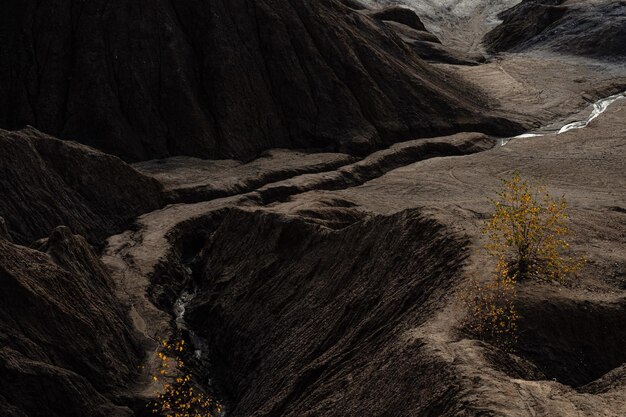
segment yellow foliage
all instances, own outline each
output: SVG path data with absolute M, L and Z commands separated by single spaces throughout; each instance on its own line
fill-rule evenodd
M 567 222 L 569 217 L 566 211 L 567 206 L 564 198 L 553 199 L 542 186 L 535 186 L 524 179 L 516 172 L 510 180 L 503 180 L 503 190 L 498 193 L 500 199 L 494 202 L 494 212 L 483 230 L 489 241 L 486 246 L 487 250 L 498 259 L 498 273 L 515 277 L 519 280 L 530 278 L 564 281 L 582 265 L 582 261 L 565 255 L 565 251 L 570 247 L 567 241 L 570 231 Z
M 515 304 L 518 281 L 530 278 L 563 282 L 583 264 L 584 260 L 577 260 L 564 254 L 569 247 L 566 240 L 570 233 L 567 223 L 566 203 L 564 199 L 554 199 L 546 191 L 544 187 L 535 186 L 516 173 L 508 180 L 503 180 L 503 189 L 498 194 L 499 200 L 494 202 L 494 210 L 483 231 L 489 242 L 484 246 L 490 254 L 496 258 L 496 269 L 489 281 L 483 283 L 473 280 L 464 295 L 465 300 L 468 305 L 468 314 L 464 323 L 465 328 L 478 337 L 491 343 L 507 351 L 513 351 L 518 338 L 517 323 L 519 316 Z
M 476 280 L 471 280 L 465 296 L 465 300 L 468 306 L 468 312 L 463 325 L 468 331 L 481 339 L 491 343 L 506 351 L 513 351 L 518 338 L 517 323 L 519 316 L 515 305 L 516 293 L 516 279 L 503 275 L 497 275 L 485 283 L 481 283 Z
M 222 412 L 222 405 L 210 396 L 194 389 L 191 375 L 186 368 L 183 358 L 186 348 L 184 340 L 172 342 L 162 341 L 157 355 L 160 361 L 156 375 L 152 376 L 153 381 L 162 381 L 162 390 L 156 394 L 156 399 L 147 405 L 154 414 L 170 417 L 218 417 Z

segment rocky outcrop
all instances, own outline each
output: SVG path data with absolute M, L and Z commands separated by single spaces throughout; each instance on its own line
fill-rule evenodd
M 568 0 L 527 0 L 501 14 L 503 23 L 486 35 L 484 43 L 491 52 L 510 51 L 516 52 L 537 48 L 548 49 L 552 51 L 577 55 L 606 58 L 626 57 L 626 1 L 609 1 L 579 2 Z
M 85 240 L 79 236 L 72 235 L 66 227 L 56 228 L 41 248 L 47 252 L 40 252 L 13 244 L 0 237 L 0 414 L 10 416 L 77 416 L 130 416 L 130 409 L 113 404 L 132 379 L 139 363 L 140 353 L 124 309 L 113 296 L 110 280 L 105 270 Z
M 91 242 L 98 242 L 106 236 L 125 227 L 139 214 L 156 209 L 161 203 L 161 187 L 157 182 L 142 175 L 116 157 L 107 155 L 83 145 L 59 140 L 43 134 L 32 128 L 27 128 L 17 132 L 0 131 L 0 215 L 4 218 L 13 237 L 17 242 L 28 243 L 48 235 L 56 226 L 66 225 L 75 232 L 85 235 Z
M 129 160 L 143 160 L 178 155 L 202 157 L 249 158 L 270 147 L 329 148 L 360 154 L 402 140 L 453 133 L 461 130 L 503 133 L 521 129 L 506 121 L 491 117 L 479 91 L 426 64 L 378 21 L 335 0 L 263 0 L 251 2 L 245 0 L 129 1 L 114 5 L 103 0 L 76 2 L 65 0 L 43 2 L 10 0 L 3 12 L 0 37 L 0 126 L 13 129 L 30 124 L 45 132 L 64 139 L 72 139 Z

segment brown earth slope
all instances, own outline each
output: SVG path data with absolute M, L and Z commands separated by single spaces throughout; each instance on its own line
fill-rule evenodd
M 299 415 L 301 403 L 331 415 L 349 415 L 364 402 L 377 409 L 395 410 L 397 396 L 406 396 L 412 410 L 389 415 L 605 416 L 620 417 L 626 407 L 624 371 L 626 335 L 620 323 L 626 307 L 626 248 L 624 244 L 626 180 L 623 153 L 626 134 L 623 123 L 626 108 L 622 102 L 585 129 L 560 135 L 514 140 L 503 147 L 470 156 L 428 159 L 390 172 L 359 187 L 331 192 L 317 191 L 302 194 L 267 209 L 284 219 L 305 218 L 317 223 L 324 215 L 360 212 L 371 222 L 383 215 L 393 218 L 410 209 L 444 224 L 450 237 L 459 233 L 470 237 L 469 256 L 465 271 L 457 275 L 449 295 L 437 299 L 436 312 L 424 323 L 386 337 L 387 325 L 381 326 L 364 345 L 377 347 L 376 359 L 350 369 L 360 358 L 320 370 L 315 380 L 343 387 L 321 396 L 322 384 L 313 383 L 305 390 L 297 383 L 281 385 L 265 404 L 271 404 L 291 390 L 302 393 L 285 414 Z M 480 227 L 490 208 L 489 199 L 495 195 L 501 177 L 517 170 L 525 176 L 542 180 L 554 195 L 564 195 L 570 203 L 574 236 L 573 253 L 585 256 L 589 262 L 577 280 L 566 286 L 525 283 L 520 287 L 521 333 L 517 355 L 505 355 L 488 345 L 471 340 L 457 330 L 464 311 L 458 297 L 468 276 L 485 277 L 491 264 L 481 249 Z M 273 273 L 261 276 L 262 270 L 249 275 L 245 272 L 229 281 L 227 271 L 213 275 L 212 270 L 221 271 L 207 249 L 205 274 L 214 298 L 193 317 L 200 322 L 221 316 L 228 327 L 235 326 L 229 321 L 239 315 L 229 296 L 245 288 L 276 290 L 258 309 L 271 312 L 267 319 L 278 327 L 297 293 L 294 286 L 282 286 L 283 279 L 272 280 Z M 410 372 L 396 371 L 392 380 L 383 378 L 371 398 L 362 393 L 344 397 L 336 393 L 350 392 L 365 383 L 357 377 L 361 371 L 376 376 L 399 361 L 388 353 L 405 349 L 416 363 Z M 379 233 L 374 240 L 361 232 L 359 242 L 368 241 L 373 245 L 405 239 L 402 233 Z M 376 282 L 384 277 L 373 268 L 354 267 L 354 279 Z M 427 267 L 391 274 L 406 276 L 398 292 L 411 287 L 411 281 L 429 272 Z M 262 344 L 263 334 L 244 331 L 240 340 L 249 344 L 251 354 Z M 327 277 L 333 286 L 345 281 L 333 272 L 341 267 L 323 268 L 323 262 L 313 275 Z M 339 332 L 350 341 L 367 313 L 362 313 Z M 319 360 L 343 360 L 339 341 L 333 350 L 326 347 Z M 381 256 L 375 259 L 391 270 L 412 261 Z M 310 340 L 295 330 L 289 337 L 296 352 Z M 316 249 L 298 256 L 304 266 L 316 259 Z M 269 262 L 268 271 L 281 271 L 272 255 L 260 257 Z M 304 371 L 319 359 L 312 354 L 300 362 Z M 362 226 L 358 219 L 350 226 L 335 233 L 342 234 Z M 360 256 L 358 251 L 346 250 L 343 261 Z M 412 376 L 411 386 L 418 391 L 406 389 L 403 374 Z M 385 304 L 385 289 L 380 289 L 377 307 Z M 353 407 L 343 408 L 351 398 L 358 398 Z M 416 364 L 423 360 L 436 368 Z M 333 305 L 351 307 L 341 302 L 342 298 Z M 325 327 L 325 320 L 313 326 Z M 349 285 L 358 293 L 358 284 Z M 344 340 L 335 334 L 333 341 Z M 239 344 L 236 352 L 246 350 Z M 352 370 L 342 374 L 343 367 Z M 239 288 L 241 276 L 246 277 Z
M 55 227 L 64 225 L 85 236 L 92 242 L 101 242 L 103 238 L 126 227 L 139 214 L 156 209 L 162 204 L 161 187 L 157 182 L 142 175 L 116 157 L 102 153 L 86 146 L 56 139 L 41 133 L 31 127 L 16 132 L 0 131 L 0 217 L 4 218 L 15 241 L 26 243 L 48 236 Z
M 141 354 L 125 310 L 113 295 L 112 283 L 102 264 L 82 237 L 73 235 L 66 227 L 56 228 L 38 251 L 12 244 L 0 235 L 0 413 L 4 416 L 56 416 L 61 417 L 80 416 L 117 417 L 133 415 L 128 408 L 114 405 L 113 399 L 126 389 L 140 362 Z
M 51 135 L 81 142 L 129 160 L 142 160 L 183 154 L 200 157 L 249 158 L 270 147 L 329 147 L 358 153 L 393 142 L 466 130 L 496 133 L 516 127 L 510 123 L 491 117 L 477 90 L 425 64 L 385 26 L 335 0 L 307 1 L 302 0 L 220 1 L 127 1 L 115 5 L 105 1 L 75 2 L 67 0 L 48 2 L 11 0 L 4 7 L 0 23 L 0 127 L 14 129 L 29 124 Z
M 349 227 L 337 231 L 296 218 L 285 218 L 271 214 L 233 211 L 225 218 L 204 250 L 202 280 L 208 284 L 206 290 L 202 285 L 190 311 L 190 324 L 206 336 L 212 348 L 215 377 L 220 381 L 232 405 L 229 416 L 398 415 L 427 415 L 442 406 L 457 408 L 455 403 L 446 405 L 431 391 L 439 387 L 427 383 L 423 373 L 439 372 L 441 364 L 426 360 L 420 343 L 400 343 L 399 339 L 428 320 L 459 275 L 465 256 L 462 239 L 451 236 L 440 225 L 413 212 L 403 212 L 387 217 L 364 219 Z M 235 252 L 247 253 L 244 259 L 232 257 Z
M 578 113 L 588 102 L 624 89 L 624 63 L 555 54 L 546 50 L 504 54 L 478 66 L 426 65 L 407 48 L 412 38 L 434 40 L 417 22 L 434 23 L 401 9 L 377 15 L 350 0 L 343 2 L 289 0 L 127 3 L 10 1 L 0 20 L 0 119 L 30 118 L 131 159 L 178 154 L 249 157 L 270 146 L 309 147 L 305 150 L 270 150 L 253 160 L 207 160 L 183 156 L 141 162 L 133 166 L 81 144 L 54 139 L 30 128 L 0 135 L 0 416 L 143 416 L 160 383 L 152 382 L 158 342 L 180 330 L 201 357 L 192 363 L 195 387 L 213 389 L 226 406 L 226 416 L 402 416 L 623 417 L 626 404 L 626 232 L 625 100 L 618 101 L 586 128 L 562 134 L 502 141 L 479 132 L 405 141 L 366 155 L 353 155 L 410 136 L 460 129 L 494 127 L 491 116 L 475 117 L 485 101 L 526 125 L 529 121 L 547 133 L 590 112 Z M 565 285 L 525 282 L 519 286 L 520 340 L 513 355 L 466 335 L 460 327 L 465 310 L 460 300 L 470 278 L 487 279 L 494 263 L 482 250 L 481 230 L 502 177 L 515 171 L 544 182 L 551 193 L 567 197 L 575 236 L 571 250 L 589 260 L 577 278 Z M 478 21 L 511 1 L 419 0 L 454 15 L 454 33 L 441 37 L 477 50 L 476 37 L 494 23 Z M 99 258 L 85 240 L 60 223 L 97 241 L 109 235 Z M 518 127 L 504 122 L 499 129 L 514 137 Z M 569 14 L 584 3 L 567 1 Z M 469 85 L 482 85 L 478 95 Z M 463 40 L 461 27 L 471 29 Z

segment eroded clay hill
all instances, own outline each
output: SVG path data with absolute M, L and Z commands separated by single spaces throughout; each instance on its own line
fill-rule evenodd
M 522 51 L 532 49 L 541 49 L 570 54 L 604 58 L 617 58 L 626 56 L 626 2 L 602 0 L 589 1 L 571 0 L 525 0 L 518 5 L 500 14 L 503 23 L 485 36 L 485 44 L 490 51 Z
M 125 308 L 114 296 L 110 276 L 91 248 L 83 238 L 72 234 L 67 227 L 58 227 L 36 250 L 16 245 L 0 233 L 0 414 L 7 416 L 57 416 L 78 417 L 82 416 L 119 417 L 132 415 L 130 409 L 115 405 L 111 399 L 124 394 L 128 383 L 137 372 L 142 356 Z
M 483 34 L 500 24 L 491 18 L 518 0 L 405 0 L 412 10 L 393 1 L 318 0 L 7 1 L 0 14 L 0 126 L 17 130 L 0 130 L 0 417 L 144 417 L 162 385 L 154 380 L 161 340 L 183 338 L 194 350 L 190 363 L 194 389 L 210 392 L 225 405 L 226 417 L 408 416 L 623 417 L 626 406 L 626 219 L 625 100 L 616 98 L 610 108 L 583 128 L 556 134 L 565 123 L 590 120 L 588 103 L 626 89 L 622 52 L 624 1 L 526 1 L 502 15 L 503 23 L 489 35 L 504 53 L 478 60 Z M 464 332 L 462 298 L 470 279 L 486 279 L 494 263 L 483 251 L 482 228 L 500 184 L 498 179 L 514 172 L 543 181 L 553 195 L 567 196 L 575 236 L 570 250 L 588 260 L 578 277 L 563 285 L 528 281 L 519 285 L 520 341 L 511 355 Z M 545 136 L 517 137 L 519 124 L 536 127 Z M 582 56 L 595 41 L 600 60 Z
M 0 129 L 0 217 L 3 217 L 14 240 L 23 244 L 28 244 L 35 240 L 46 237 L 59 225 L 64 225 L 85 236 L 93 243 L 101 242 L 103 238 L 128 226 L 137 215 L 156 209 L 162 204 L 161 186 L 155 181 L 143 176 L 118 158 L 77 143 L 58 140 L 31 128 L 11 132 Z
M 404 140 L 468 130 L 500 133 L 515 126 L 489 116 L 477 90 L 423 63 L 414 52 L 386 26 L 337 0 L 185 1 L 127 1 L 112 3 L 101 0 L 85 2 L 62 0 L 47 2 L 9 0 L 0 18 L 0 127 L 14 129 L 29 124 L 42 131 L 64 139 L 72 139 L 129 160 L 143 160 L 183 154 L 192 156 L 249 158 L 270 147 L 328 147 L 356 153 Z

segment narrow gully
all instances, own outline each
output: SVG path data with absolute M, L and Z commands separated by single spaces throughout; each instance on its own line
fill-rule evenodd
M 222 411 L 214 417 L 226 417 L 227 413 L 227 406 L 219 394 L 219 390 L 212 376 L 212 367 L 209 347 L 205 339 L 201 337 L 190 328 L 185 319 L 186 308 L 196 295 L 196 290 L 189 287 L 181 291 L 180 295 L 175 301 L 172 308 L 175 318 L 176 327 L 178 331 L 188 336 L 188 340 L 193 348 L 193 358 L 194 362 L 190 364 L 192 370 L 195 375 L 196 383 L 200 384 L 214 399 L 222 405 Z M 191 269 L 187 266 L 185 271 L 191 275 Z

